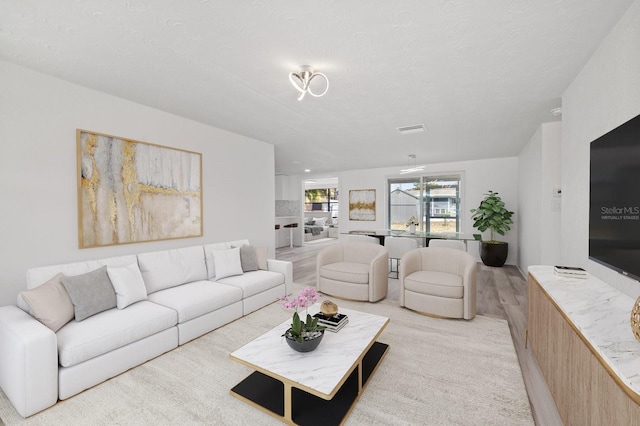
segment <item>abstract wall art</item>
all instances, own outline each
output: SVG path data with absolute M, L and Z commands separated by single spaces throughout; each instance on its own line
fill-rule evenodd
M 77 133 L 78 204 L 79 247 L 84 248 L 203 236 L 202 212 L 202 154 L 79 129 Z
M 349 190 L 349 219 L 356 221 L 376 221 L 376 193 L 375 189 L 368 189 L 366 190 Z

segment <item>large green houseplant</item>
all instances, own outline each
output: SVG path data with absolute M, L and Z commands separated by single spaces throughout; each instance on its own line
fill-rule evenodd
M 504 236 L 506 232 L 511 229 L 509 225 L 513 224 L 512 217 L 514 212 L 507 210 L 504 203 L 499 196 L 497 192 L 490 190 L 480 204 L 477 209 L 471 209 L 473 226 L 481 232 L 490 229 L 490 240 L 486 241 L 482 240 L 480 244 L 481 248 L 480 253 L 483 263 L 488 266 L 503 266 L 508 255 L 508 242 L 496 241 L 493 234 L 498 234 Z

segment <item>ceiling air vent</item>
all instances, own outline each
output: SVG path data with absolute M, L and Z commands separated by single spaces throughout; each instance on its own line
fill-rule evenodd
M 415 124 L 417 125 L 412 125 L 408 126 L 400 127 L 397 128 L 399 132 L 403 135 L 405 135 L 415 133 L 420 133 L 425 131 L 425 128 L 423 124 Z

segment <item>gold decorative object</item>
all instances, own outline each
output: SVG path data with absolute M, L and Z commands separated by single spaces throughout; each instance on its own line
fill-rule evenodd
M 334 302 L 327 300 L 326 300 L 322 302 L 321 307 L 320 309 L 322 314 L 328 317 L 332 317 L 336 315 L 338 312 L 338 307 Z
M 631 312 L 631 316 L 630 321 L 633 334 L 636 339 L 640 342 L 640 296 L 636 301 L 633 308 Z

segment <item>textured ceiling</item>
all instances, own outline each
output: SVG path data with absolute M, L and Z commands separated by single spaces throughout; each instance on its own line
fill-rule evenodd
M 85 86 L 276 145 L 276 174 L 301 174 L 305 168 L 320 173 L 353 169 L 408 165 L 408 154 L 416 154 L 418 164 L 511 156 L 517 155 L 540 123 L 557 120 L 549 110 L 560 105 L 563 92 L 633 0 L 557 0 L 283 1 L 188 1 L 152 0 L 142 1 L 0 0 L 0 58 Z M 329 76 L 330 90 L 323 98 L 307 97 L 299 103 L 286 74 L 307 63 Z M 427 132 L 402 136 L 395 128 L 422 122 Z

